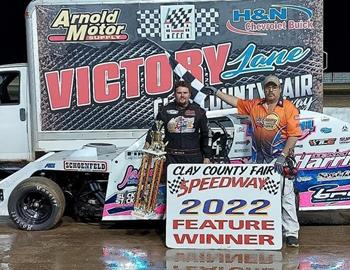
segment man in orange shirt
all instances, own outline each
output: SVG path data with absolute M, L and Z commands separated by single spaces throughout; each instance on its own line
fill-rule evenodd
M 275 170 L 282 175 L 283 168 L 286 158 L 294 147 L 301 133 L 300 124 L 298 118 L 298 109 L 288 100 L 284 100 L 281 95 L 281 85 L 277 76 L 273 75 L 269 75 L 265 79 L 263 83 L 265 98 L 261 99 L 245 100 L 224 93 L 219 90 L 213 90 L 218 97 L 232 106 L 237 107 L 239 114 L 249 115 L 251 119 L 253 128 L 253 154 L 252 158 L 255 163 L 270 163 L 274 161 Z M 282 223 L 287 245 L 297 247 L 299 246 L 298 237 L 299 225 L 296 212 L 295 198 L 293 182 L 288 180 L 285 183 L 282 199 Z

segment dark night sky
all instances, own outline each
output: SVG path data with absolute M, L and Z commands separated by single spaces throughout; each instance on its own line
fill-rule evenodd
M 324 0 L 324 49 L 328 54 L 328 68 L 325 72 L 350 72 L 350 68 L 348 66 L 350 63 L 350 47 L 346 37 L 350 23 L 348 20 L 348 12 L 347 8 L 341 6 L 339 1 Z M 6 6 L 4 5 L 1 9 L 0 24 L 1 47 L 0 54 L 0 64 L 22 62 L 26 62 L 26 55 L 24 15 L 25 8 L 30 1 L 28 0 L 18 0 L 14 1 L 6 1 Z M 342 34 L 337 34 L 337 32 L 342 32 Z

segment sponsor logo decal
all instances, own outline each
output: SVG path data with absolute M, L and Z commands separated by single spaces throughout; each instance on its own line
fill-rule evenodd
M 239 153 L 240 152 L 245 153 L 250 152 L 250 149 L 235 149 L 234 152 Z
M 45 166 L 45 168 L 55 168 L 55 165 L 57 164 L 53 163 L 47 163 Z
M 248 145 L 250 142 L 250 140 L 246 139 L 248 140 L 242 141 L 236 141 L 235 144 L 238 145 Z
M 323 172 L 318 174 L 317 179 L 317 180 L 321 181 L 338 180 L 343 180 L 350 179 L 350 171 L 348 170 L 344 170 L 346 171 L 328 172 Z
M 193 110 L 186 110 L 184 114 L 187 116 L 195 116 L 195 111 Z
M 107 162 L 103 161 L 64 161 L 64 170 L 83 171 L 87 171 L 106 172 L 107 170 Z
M 275 4 L 268 8 L 242 9 L 244 10 L 237 9 L 233 9 L 232 14 L 232 20 L 228 20 L 226 23 L 226 28 L 230 31 L 237 34 L 248 35 L 265 36 L 268 32 L 273 31 L 298 30 L 307 29 L 314 29 L 314 23 L 312 19 L 313 15 L 313 11 L 307 7 L 294 5 L 282 4 Z M 298 20 L 289 19 L 291 15 L 297 15 Z
M 172 6 L 161 6 L 161 37 L 162 41 L 195 40 L 195 9 L 194 5 L 174 5 Z
M 175 118 L 173 118 L 168 122 L 167 127 L 168 131 L 171 133 L 193 133 L 195 130 L 194 126 L 194 122 L 195 118 L 194 117 L 190 118 L 182 117 L 183 116 L 179 116 Z
M 280 121 L 279 116 L 277 114 L 273 113 L 268 115 L 267 115 L 263 121 L 263 125 L 265 129 L 270 130 L 275 130 L 278 125 Z
M 280 119 L 278 115 L 274 113 L 270 113 L 272 114 L 268 114 L 265 118 L 258 118 L 256 119 L 257 125 L 266 129 L 267 130 L 272 130 L 276 129 L 280 121 Z
M 134 168 L 134 166 L 133 165 L 129 165 L 126 170 L 122 181 L 117 185 L 117 188 L 119 191 L 124 189 L 125 187 L 130 186 L 137 186 L 139 178 L 139 172 L 138 168 Z M 152 174 L 153 170 L 152 168 L 151 173 L 149 176 L 152 177 Z
M 318 168 L 329 168 L 350 167 L 350 150 L 340 152 L 338 148 L 333 152 L 311 153 L 304 153 L 295 155 L 296 163 L 297 168 L 303 170 L 312 170 Z
M 314 139 L 309 141 L 310 146 L 314 146 L 327 145 L 334 145 L 336 140 L 336 138 L 328 138 L 326 139 Z
M 302 131 L 302 135 L 301 136 L 298 140 L 302 140 L 304 139 L 312 133 L 316 131 L 315 130 L 314 121 L 309 119 L 310 120 L 300 120 L 300 127 Z
M 238 133 L 245 133 L 245 127 L 243 126 L 239 126 L 235 131 Z
M 128 26 L 124 23 L 119 23 L 118 19 L 120 15 L 120 10 L 116 9 L 112 11 L 106 10 L 102 10 L 101 12 L 91 13 L 72 13 L 70 9 L 61 9 L 52 23 L 50 27 L 52 29 L 65 30 L 65 33 L 61 34 L 53 34 L 48 36 L 48 40 L 52 42 L 65 42 L 88 41 L 124 41 L 128 40 L 128 34 L 124 32 Z
M 166 112 L 169 114 L 174 115 L 178 114 L 178 111 L 176 110 L 167 110 Z
M 350 137 L 341 137 L 339 141 L 340 144 L 350 143 Z
M 310 176 L 301 176 L 303 177 L 298 177 L 296 178 L 297 182 L 304 182 L 311 181 L 313 178 Z
M 316 186 L 309 188 L 310 191 L 314 191 L 311 198 L 311 202 L 314 203 L 333 202 L 342 201 L 346 201 L 350 200 L 350 190 L 334 190 L 340 186 L 336 184 L 330 184 L 328 185 L 322 185 Z
M 332 132 L 332 128 L 324 127 L 325 128 L 321 128 L 320 131 L 323 133 L 327 134 Z

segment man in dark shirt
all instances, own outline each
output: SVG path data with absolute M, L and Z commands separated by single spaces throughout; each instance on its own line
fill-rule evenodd
M 184 81 L 178 81 L 175 86 L 175 101 L 170 103 L 162 108 L 155 119 L 160 120 L 164 123 L 165 135 L 165 142 L 168 142 L 166 149 L 166 164 L 179 163 L 210 163 L 211 149 L 208 145 L 208 128 L 206 114 L 205 110 L 198 105 L 189 101 L 191 94 L 191 86 Z M 149 136 L 148 134 L 145 147 L 149 147 L 151 140 L 150 134 Z

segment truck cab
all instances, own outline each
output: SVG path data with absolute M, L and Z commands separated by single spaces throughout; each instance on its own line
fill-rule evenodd
M 1 137 L 0 144 L 0 161 L 18 161 L 29 160 L 32 158 L 30 132 L 29 94 L 28 71 L 27 64 L 18 64 L 14 65 L 2 65 L 0 68 L 0 130 Z

